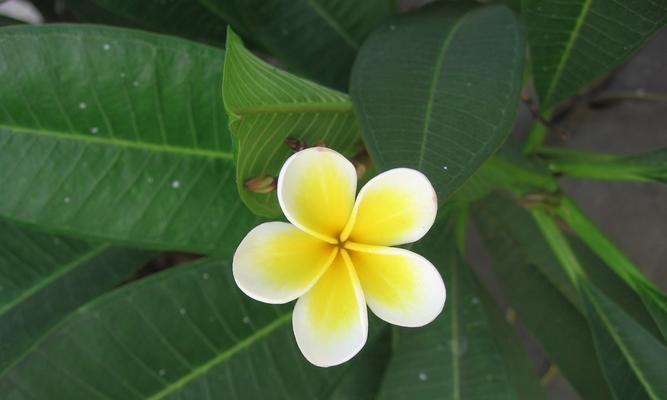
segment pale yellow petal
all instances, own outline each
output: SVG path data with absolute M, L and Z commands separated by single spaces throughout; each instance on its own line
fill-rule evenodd
M 297 301 L 293 315 L 293 328 L 298 346 L 308 361 L 318 366 L 325 367 L 341 364 L 351 358 L 360 351 L 366 342 L 368 326 L 366 306 L 363 293 L 358 279 L 346 253 L 343 249 L 336 258 L 331 266 L 312 289 Z
M 355 168 L 347 159 L 335 151 L 321 147 L 316 147 L 297 152 L 286 161 L 281 170 L 278 181 L 277 192 L 279 203 L 287 219 L 301 229 L 336 244 L 339 235 L 348 220 L 353 206 L 357 180 Z
M 438 316 L 444 307 L 446 292 L 442 278 L 434 266 L 424 257 L 410 251 L 398 248 L 368 246 L 349 244 L 349 255 L 354 266 L 362 286 L 368 307 L 380 318 L 392 324 L 409 327 L 415 327 L 422 326 L 430 322 Z
M 343 240 L 349 239 L 354 242 L 375 245 L 390 246 L 414 242 L 424 236 L 434 223 L 437 210 L 437 199 L 435 191 L 428 179 L 420 172 L 412 169 L 398 168 L 383 173 L 370 180 L 361 190 L 357 199 L 350 219 L 342 236 Z
M 337 252 L 337 248 L 304 232 L 290 224 L 282 222 L 270 222 L 259 225 L 249 232 L 238 247 L 233 259 L 233 274 L 236 282 L 240 289 L 249 296 L 257 300 L 269 303 L 284 303 L 294 300 L 309 290 L 332 262 Z

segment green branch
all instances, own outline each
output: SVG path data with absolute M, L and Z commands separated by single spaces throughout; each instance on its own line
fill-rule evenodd
M 548 160 L 549 169 L 553 172 L 560 175 L 574 178 L 625 181 L 655 181 L 667 184 L 667 148 L 658 149 L 647 153 L 631 156 L 624 156 L 605 154 L 569 149 L 549 147 L 543 147 L 538 150 L 538 154 Z
M 620 251 L 588 217 L 584 215 L 568 197 L 564 195 L 557 210 L 558 214 L 577 234 L 589 247 L 631 287 L 636 291 L 640 292 L 648 287 L 652 287 L 654 291 L 661 292 L 640 271 L 638 267 Z
M 585 278 L 586 274 L 579 262 L 567 239 L 562 232 L 554 216 L 539 208 L 532 208 L 531 214 L 546 240 L 554 252 L 557 258 L 561 263 L 572 282 L 580 289 L 581 279 Z

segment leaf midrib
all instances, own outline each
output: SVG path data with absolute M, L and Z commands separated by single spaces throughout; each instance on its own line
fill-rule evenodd
M 207 362 L 195 368 L 189 373 L 167 386 L 162 390 L 147 398 L 147 400 L 156 400 L 164 398 L 167 395 L 182 387 L 193 380 L 206 373 L 212 368 L 221 362 L 230 358 L 241 350 L 250 346 L 265 336 L 273 332 L 291 319 L 292 312 L 289 312 L 281 316 L 272 322 L 258 330 L 253 334 L 238 342 L 230 348 L 222 352 Z
M 358 50 L 360 46 L 358 42 L 347 33 L 339 23 L 335 20 L 318 4 L 312 0 L 305 0 L 305 3 L 312 8 L 314 12 L 320 16 L 332 29 L 335 32 L 341 37 L 346 44 L 354 50 Z
M 650 382 L 648 382 L 641 368 L 638 366 L 634 356 L 630 352 L 627 348 L 623 339 L 619 336 L 615 326 L 608 318 L 597 299 L 594 297 L 599 294 L 591 294 L 597 289 L 592 286 L 587 286 L 583 289 L 587 292 L 584 294 L 592 303 L 597 312 L 597 314 L 606 326 L 608 332 L 618 347 L 621 352 L 625 357 L 631 368 L 635 373 L 637 377 L 642 384 L 644 388 L 653 399 L 659 399 L 655 392 L 653 387 Z M 619 308 L 618 312 L 625 315 L 625 312 Z M 643 329 L 640 325 L 639 329 Z M 632 318 L 626 315 L 627 317 L 631 319 Z
M 4 125 L 0 124 L 0 132 L 4 129 L 15 135 L 31 135 L 44 136 L 59 139 L 123 147 L 156 152 L 172 153 L 174 154 L 231 160 L 234 158 L 231 152 L 194 148 L 178 147 L 170 145 L 144 142 L 137 142 L 115 138 L 98 136 L 90 136 L 78 133 L 68 133 L 50 130 L 20 127 Z
M 0 318 L 9 311 L 24 302 L 36 293 L 50 284 L 59 278 L 65 275 L 104 251 L 110 246 L 107 244 L 101 244 L 66 264 L 56 271 L 38 282 L 21 293 L 20 295 L 10 302 L 0 307 Z
M 430 122 L 435 95 L 436 89 L 438 85 L 441 71 L 445 56 L 453 38 L 462 24 L 471 13 L 467 12 L 455 23 L 447 34 L 441 47 L 438 52 L 436 64 L 433 73 L 429 90 L 429 96 L 427 102 L 423 128 L 421 134 L 422 139 L 418 157 L 417 169 L 422 169 L 428 136 L 428 131 L 430 126 Z
M 585 20 L 593 0 L 584 0 L 581 10 L 576 20 L 574 28 L 571 32 L 558 65 L 544 97 L 544 104 L 551 104 L 551 98 L 558 82 L 568 61 L 574 45 Z M 544 113 L 547 110 L 543 110 Z

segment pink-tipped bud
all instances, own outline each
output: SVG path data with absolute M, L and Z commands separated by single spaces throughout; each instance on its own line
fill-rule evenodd
M 260 176 L 246 180 L 245 185 L 247 189 L 255 193 L 259 193 L 264 194 L 269 193 L 275 189 L 277 185 L 277 180 L 274 176 L 263 175 L 265 176 Z
M 286 138 L 284 142 L 292 151 L 297 152 L 305 149 L 307 147 L 306 146 L 305 142 L 299 139 L 289 137 L 291 138 Z

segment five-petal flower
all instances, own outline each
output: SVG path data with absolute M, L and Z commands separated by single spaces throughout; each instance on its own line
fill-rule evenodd
M 248 233 L 237 249 L 233 263 L 234 278 L 242 291 L 254 299 L 269 303 L 286 303 L 298 298 L 293 314 L 293 328 L 297 343 L 304 356 L 313 364 L 324 367 L 342 364 L 359 352 L 366 342 L 368 326 L 366 304 L 378 317 L 393 324 L 409 327 L 422 326 L 432 321 L 443 309 L 446 295 L 444 283 L 434 266 L 422 256 L 401 248 L 389 247 L 413 242 L 425 235 L 434 222 L 437 210 L 437 199 L 433 187 L 425 176 L 416 170 L 399 168 L 382 173 L 370 180 L 361 190 L 355 201 L 357 179 L 354 166 L 338 152 L 322 147 L 315 147 L 297 152 L 286 161 L 279 175 L 277 190 L 280 206 L 290 223 L 272 222 L 261 224 Z

